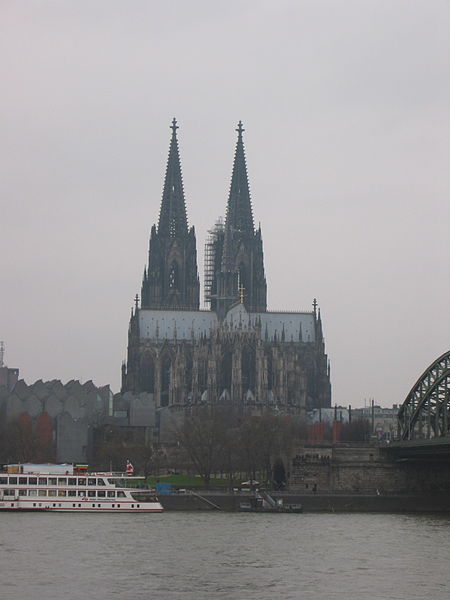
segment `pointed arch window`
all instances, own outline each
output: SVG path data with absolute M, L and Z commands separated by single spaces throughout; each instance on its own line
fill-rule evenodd
M 153 357 L 149 355 L 145 355 L 141 360 L 140 371 L 140 389 L 145 392 L 154 393 L 155 377 L 155 366 Z
M 169 406 L 169 395 L 171 379 L 171 358 L 169 355 L 165 355 L 162 360 L 161 365 L 161 406 Z
M 203 393 L 207 389 L 207 385 L 208 369 L 207 361 L 203 359 L 199 359 L 198 364 L 198 387 L 200 392 Z
M 272 353 L 269 349 L 269 351 L 267 355 L 267 384 L 268 390 L 273 390 L 274 386 L 274 379 L 273 362 Z
M 176 219 L 173 215 L 169 223 L 169 234 L 171 238 L 176 237 L 177 231 L 177 224 Z
M 222 356 L 220 374 L 220 392 L 227 389 L 227 390 L 231 391 L 232 375 L 232 354 L 231 349 L 227 348 L 224 352 Z
M 185 374 L 185 383 L 186 389 L 189 393 L 192 389 L 192 384 L 193 366 L 193 362 L 192 355 L 188 351 L 186 355 Z
M 249 390 L 255 392 L 256 359 L 255 348 L 251 346 L 245 346 L 242 352 L 241 364 L 242 372 L 242 385 L 244 393 Z
M 179 269 L 178 265 L 175 261 L 171 264 L 169 272 L 169 289 L 172 290 L 178 290 L 179 288 Z

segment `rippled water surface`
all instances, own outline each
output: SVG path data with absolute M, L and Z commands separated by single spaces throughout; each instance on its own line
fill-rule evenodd
M 167 512 L 153 515 L 6 514 L 0 512 L 0 598 L 4 600 L 45 599 L 87 600 L 120 599 L 248 600 L 333 599 L 449 600 L 450 517 L 437 515 L 310 514 L 292 515 Z

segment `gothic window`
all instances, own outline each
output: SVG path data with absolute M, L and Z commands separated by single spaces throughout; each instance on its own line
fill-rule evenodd
M 274 379 L 273 366 L 272 353 L 270 350 L 267 355 L 267 382 L 268 390 L 272 390 L 274 386 Z
M 179 289 L 179 270 L 177 262 L 173 262 L 170 268 L 169 275 L 169 288 L 170 290 L 174 290 Z
M 154 382 L 155 378 L 154 376 L 155 372 L 154 361 L 152 356 L 146 355 L 141 359 L 140 372 L 140 389 L 145 392 L 154 393 Z
M 255 352 L 254 348 L 249 346 L 244 346 L 242 353 L 241 365 L 242 373 L 242 387 L 244 394 L 248 390 L 255 391 L 255 382 L 256 360 Z
M 207 362 L 204 360 L 199 360 L 198 363 L 198 387 L 200 392 L 202 392 L 206 390 L 207 386 Z
M 169 395 L 171 376 L 171 359 L 169 355 L 165 355 L 162 360 L 161 367 L 161 406 L 168 406 L 169 402 Z
M 296 373 L 291 369 L 288 370 L 287 380 L 287 384 L 288 400 L 290 401 L 294 399 L 295 398 L 296 390 L 298 389 L 298 385 L 296 385 Z
M 226 389 L 231 391 L 232 371 L 232 354 L 230 349 L 226 349 L 222 357 L 220 372 L 220 388 L 219 393 Z
M 176 221 L 175 217 L 173 217 L 170 219 L 169 226 L 169 233 L 170 237 L 176 237 Z
M 188 393 L 192 390 L 192 377 L 193 363 L 191 354 L 188 352 L 186 356 L 185 378 L 185 383 L 186 389 Z

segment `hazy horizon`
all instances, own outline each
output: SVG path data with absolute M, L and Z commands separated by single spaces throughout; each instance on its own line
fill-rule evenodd
M 139 293 L 151 226 L 157 222 L 169 146 L 171 118 L 176 117 L 188 218 L 196 230 L 199 273 L 203 281 L 203 254 L 207 231 L 226 210 L 238 121 L 242 121 L 255 225 L 261 223 L 268 290 L 268 310 L 311 310 L 314 297 L 321 309 L 326 348 L 331 364 L 332 404 L 363 406 L 370 397 L 383 407 L 402 402 L 421 372 L 449 347 L 450 331 L 448 125 L 449 107 L 448 4 L 444 1 L 302 0 L 168 3 L 92 0 L 88 3 L 14 0 L 0 5 L 0 71 L 3 83 L 0 117 L 3 134 L 0 142 L 2 230 L 0 249 L 2 279 L 0 339 L 6 344 L 5 362 L 30 384 L 38 379 L 91 380 L 119 392 L 121 362 L 126 356 L 128 320 L 135 293 Z

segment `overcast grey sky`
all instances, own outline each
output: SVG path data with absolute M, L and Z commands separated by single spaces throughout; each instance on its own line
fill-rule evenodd
M 6 360 L 29 384 L 38 379 L 87 380 L 119 390 L 121 361 L 125 358 L 130 307 L 141 282 L 151 225 L 157 220 L 170 138 L 170 120 L 176 116 L 189 221 L 196 226 L 200 272 L 206 233 L 226 207 L 238 121 L 242 118 L 255 222 L 262 222 L 269 309 L 310 311 L 313 298 L 318 297 L 331 367 L 333 403 L 362 405 L 368 397 L 385 406 L 402 401 L 421 372 L 450 345 L 448 121 L 449 111 L 448 2 L 441 0 L 335 0 L 219 1 L 5 0 L 0 3 L 0 161 L 1 237 L 0 340 L 6 341 Z

